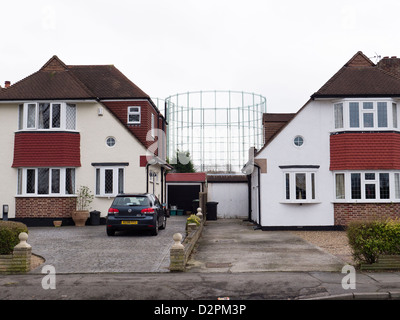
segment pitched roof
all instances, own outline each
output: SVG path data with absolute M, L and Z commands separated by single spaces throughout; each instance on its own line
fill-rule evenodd
M 53 99 L 57 100 L 72 99 L 121 99 L 140 98 L 149 99 L 151 98 L 126 77 L 113 65 L 103 65 L 69 66 L 63 63 L 57 56 L 53 56 L 40 70 L 14 84 L 8 88 L 1 89 L 0 94 L 0 100 L 48 100 Z
M 385 69 L 380 65 L 376 65 L 360 51 L 359 51 L 331 78 L 316 92 L 312 96 L 312 98 L 325 98 L 348 97 L 365 97 L 400 96 L 400 77 L 399 77 Z
M 274 138 L 275 135 L 279 133 L 281 129 L 285 126 L 285 124 L 293 118 L 296 114 L 294 113 L 264 113 L 263 115 L 264 137 L 264 143 L 266 143 Z

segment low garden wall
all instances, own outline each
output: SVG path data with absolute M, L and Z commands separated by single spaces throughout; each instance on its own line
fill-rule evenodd
M 12 274 L 25 273 L 30 271 L 31 263 L 31 252 L 32 250 L 30 245 L 25 241 L 29 238 L 26 232 L 22 232 L 19 236 L 20 243 L 14 247 L 13 253 L 5 255 L 0 255 L 0 274 Z
M 175 243 L 170 250 L 170 271 L 185 271 L 186 265 L 191 254 L 197 242 L 200 237 L 204 227 L 204 220 L 203 216 L 200 210 L 200 216 L 198 213 L 200 224 L 192 223 L 187 224 L 186 236 L 182 242 L 183 236 L 178 233 L 173 236 Z

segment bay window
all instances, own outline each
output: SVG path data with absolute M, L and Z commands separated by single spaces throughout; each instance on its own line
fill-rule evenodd
M 373 172 L 370 171 L 366 172 L 351 172 L 335 173 L 335 201 L 343 202 L 383 202 L 400 201 L 400 173 L 394 172 Z
M 115 196 L 120 193 L 124 193 L 124 168 L 115 166 L 116 167 L 97 167 L 95 176 L 96 178 L 95 184 L 96 196 L 103 196 L 107 197 L 111 196 Z
M 19 105 L 19 111 L 18 130 L 76 130 L 76 105 L 67 103 L 55 102 L 32 102 Z
M 44 168 L 19 168 L 17 176 L 17 195 L 26 196 L 58 196 L 73 195 L 75 192 L 75 168 Z
M 398 129 L 398 119 L 397 104 L 390 99 L 384 99 L 378 100 L 366 99 L 366 101 L 355 101 L 352 99 L 342 99 L 344 100 L 333 104 L 334 115 L 334 130 L 383 130 Z
M 287 168 L 284 173 L 284 203 L 309 203 L 317 201 L 316 190 L 317 192 L 316 177 L 316 171 L 311 168 L 309 169 L 305 168 L 301 170 L 303 168 L 295 168 L 291 169 Z M 286 166 L 281 166 L 282 169 Z

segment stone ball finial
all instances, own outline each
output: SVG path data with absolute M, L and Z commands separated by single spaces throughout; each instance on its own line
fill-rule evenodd
M 185 247 L 181 244 L 182 237 L 183 239 L 182 234 L 178 233 L 176 233 L 173 235 L 173 239 L 175 243 L 173 244 L 172 248 L 175 249 L 181 249 Z
M 19 237 L 20 243 L 15 247 L 20 248 L 31 248 L 31 246 L 27 243 L 28 235 L 26 232 L 21 232 L 19 235 Z

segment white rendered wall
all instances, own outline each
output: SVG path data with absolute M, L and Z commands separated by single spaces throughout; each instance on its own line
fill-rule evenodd
M 0 104 L 0 127 L 1 145 L 0 168 L 0 217 L 2 217 L 2 209 L 4 204 L 9 205 L 9 209 L 8 218 L 15 218 L 15 196 L 17 192 L 17 169 L 11 167 L 13 162 L 14 144 L 14 135 L 18 128 L 18 104 Z
M 267 159 L 267 173 L 261 173 L 261 226 L 329 226 L 334 224 L 333 199 L 334 190 L 333 175 L 329 170 L 330 152 L 329 137 L 333 127 L 333 106 L 331 102 L 317 101 L 310 101 L 284 129 L 255 158 Z M 291 203 L 285 203 L 285 187 L 284 170 L 279 167 L 285 165 L 320 165 L 319 169 L 316 169 L 316 199 L 314 203 L 295 204 Z M 304 138 L 304 144 L 301 148 L 294 146 L 293 140 L 298 134 Z M 297 170 L 302 173 L 302 168 Z

